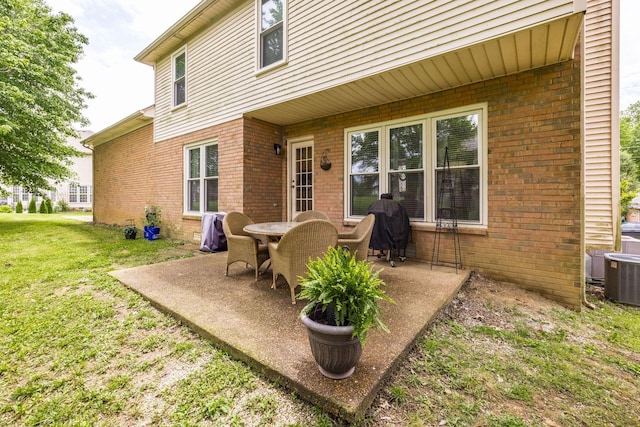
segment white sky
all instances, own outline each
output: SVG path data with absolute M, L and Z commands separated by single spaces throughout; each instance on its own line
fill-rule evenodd
M 82 86 L 97 97 L 89 102 L 85 114 L 91 122 L 89 129 L 99 131 L 117 122 L 133 113 L 154 103 L 153 88 L 153 69 L 149 66 L 136 62 L 133 58 L 196 5 L 200 0 L 46 0 L 54 12 L 63 11 L 71 15 L 81 33 L 89 38 L 89 45 L 85 47 L 85 56 L 76 67 L 82 79 Z M 620 99 L 620 108 L 624 109 L 640 99 L 640 49 L 633 43 L 640 43 L 640 24 L 636 21 L 640 14 L 640 0 L 621 0 Z

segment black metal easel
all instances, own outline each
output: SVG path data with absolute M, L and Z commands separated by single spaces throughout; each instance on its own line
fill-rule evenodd
M 443 177 L 438 191 L 436 213 L 437 211 L 436 228 L 432 255 L 431 268 L 435 265 L 445 265 L 440 260 L 440 252 L 441 236 L 443 232 L 452 233 L 454 246 L 454 252 L 456 273 L 458 272 L 458 268 L 462 268 L 462 257 L 458 233 L 457 212 L 455 202 L 455 187 L 453 178 L 451 174 L 448 151 L 448 147 L 445 147 Z

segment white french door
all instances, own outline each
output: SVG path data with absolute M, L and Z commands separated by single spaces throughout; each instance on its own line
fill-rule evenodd
M 307 138 L 295 141 L 289 141 L 290 145 L 288 170 L 289 184 L 290 189 L 289 193 L 290 219 L 294 218 L 299 213 L 314 209 L 313 172 L 313 139 Z

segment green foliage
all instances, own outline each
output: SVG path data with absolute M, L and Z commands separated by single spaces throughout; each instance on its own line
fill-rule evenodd
M 16 213 L 23 213 L 23 209 L 24 209 L 22 202 L 23 201 L 18 201 L 15 208 Z
M 637 196 L 640 188 L 640 100 L 630 106 L 621 113 L 620 126 L 620 178 L 621 214 L 626 215 L 630 206 L 631 201 Z
M 28 212 L 31 213 L 36 213 L 37 211 L 36 203 L 35 198 L 32 197 L 29 204 L 28 208 Z
M 51 188 L 51 181 L 61 181 L 72 176 L 68 158 L 79 157 L 82 153 L 65 143 L 68 137 L 77 136 L 74 126 L 86 124 L 88 120 L 81 114 L 86 104 L 85 101 L 93 96 L 78 86 L 79 78 L 73 66 L 82 57 L 84 45 L 89 42 L 73 25 L 73 20 L 67 13 L 54 14 L 44 0 L 10 0 L 0 2 L 0 112 L 0 183 L 7 185 L 20 185 L 31 191 Z
M 47 212 L 46 200 L 44 199 L 43 199 L 39 206 L 38 211 L 38 212 L 42 214 L 46 214 Z
M 58 212 L 66 212 L 69 210 L 69 206 L 66 200 L 60 198 L 56 204 L 56 209 L 54 209 Z
M 394 303 L 392 299 L 386 295 L 384 290 L 385 284 L 379 277 L 379 271 L 374 272 L 372 264 L 365 261 L 357 261 L 352 253 L 331 246 L 324 257 L 309 261 L 307 265 L 308 271 L 307 277 L 298 277 L 301 288 L 298 298 L 308 300 L 308 304 L 302 309 L 302 314 L 310 314 L 319 304 L 324 312 L 331 305 L 334 311 L 337 326 L 351 325 L 354 329 L 353 336 L 357 336 L 364 347 L 369 329 L 376 328 L 389 332 L 382 320 L 382 314 L 379 302 L 383 300 Z
M 159 227 L 161 223 L 161 208 L 157 206 L 145 206 L 145 220 L 144 225 L 146 226 Z
M 3 205 L 1 206 L 0 207 L 0 213 L 13 213 L 13 211 L 11 207 L 7 205 Z
M 50 214 L 54 212 L 52 204 L 51 199 L 47 198 L 48 199 L 45 199 L 46 208 L 48 213 Z
M 135 239 L 136 236 L 138 231 L 137 227 L 135 225 L 129 224 L 124 227 L 123 232 L 125 238 L 130 239 Z

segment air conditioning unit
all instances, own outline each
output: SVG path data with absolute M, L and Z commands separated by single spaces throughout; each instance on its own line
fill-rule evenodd
M 640 255 L 617 253 L 608 253 L 604 255 L 605 261 L 605 296 L 613 300 L 632 305 L 640 306 Z

